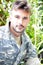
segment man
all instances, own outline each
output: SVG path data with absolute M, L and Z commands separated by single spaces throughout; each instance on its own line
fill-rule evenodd
M 35 48 L 32 43 L 30 39 L 25 32 L 26 27 L 30 20 L 30 8 L 27 3 L 26 1 L 22 1 L 18 0 L 16 1 L 15 1 L 12 7 L 11 14 L 10 12 L 9 20 L 5 26 L 0 27 L 0 65 L 19 65 L 22 61 L 26 64 L 24 65 L 40 65 L 39 58 L 38 60 L 37 54 Z

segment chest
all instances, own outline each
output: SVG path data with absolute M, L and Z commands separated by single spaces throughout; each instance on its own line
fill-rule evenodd
M 19 52 L 19 48 L 17 46 L 14 41 L 12 42 L 8 40 L 4 40 L 1 42 L 0 40 L 0 60 L 5 62 L 5 64 L 10 64 L 11 63 L 12 65 L 13 61 L 15 61 L 17 56 Z
M 21 54 L 23 57 L 26 53 L 26 51 L 23 51 L 26 49 L 26 45 L 24 44 L 21 45 L 21 48 L 18 48 L 18 47 L 15 42 L 16 41 L 6 40 L 2 40 L 4 41 L 0 41 L 0 60 L 5 62 L 5 64 L 3 65 L 7 64 L 5 65 L 9 64 L 7 65 L 12 65 L 14 61 L 15 63 L 16 60 L 19 53 L 20 55 L 21 50 L 22 52 Z M 25 53 L 24 54 L 24 52 L 25 52 Z

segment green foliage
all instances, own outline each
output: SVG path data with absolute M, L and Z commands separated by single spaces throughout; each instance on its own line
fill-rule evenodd
M 31 37 L 32 43 L 36 46 L 37 52 L 39 55 L 42 51 L 43 53 L 43 2 L 40 0 L 41 1 L 35 0 L 28 0 L 30 3 L 32 7 L 31 9 L 32 13 L 31 17 L 30 18 L 30 24 L 29 22 L 28 26 L 26 30 L 27 34 Z

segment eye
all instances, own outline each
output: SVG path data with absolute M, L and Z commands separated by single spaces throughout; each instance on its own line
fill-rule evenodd
M 17 14 L 15 17 L 15 18 L 19 19 L 20 18 Z
M 28 18 L 29 17 L 24 17 L 23 20 L 27 20 Z

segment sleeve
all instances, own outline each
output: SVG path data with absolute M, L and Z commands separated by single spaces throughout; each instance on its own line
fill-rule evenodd
M 33 58 L 37 57 L 37 53 L 36 48 L 32 43 L 30 39 L 29 42 L 27 44 L 27 56 L 28 58 L 32 57 Z
M 27 44 L 27 50 L 26 61 L 26 65 L 41 65 L 41 64 L 38 57 L 36 48 L 32 43 L 29 37 L 29 42 Z
M 26 58 L 30 58 L 30 57 L 34 58 L 37 57 L 37 51 L 35 45 L 33 45 L 31 40 L 29 36 L 25 33 L 27 44 L 26 42 L 27 51 Z
M 41 65 L 41 64 L 38 58 L 37 57 L 35 58 L 29 58 L 26 63 L 26 65 Z

